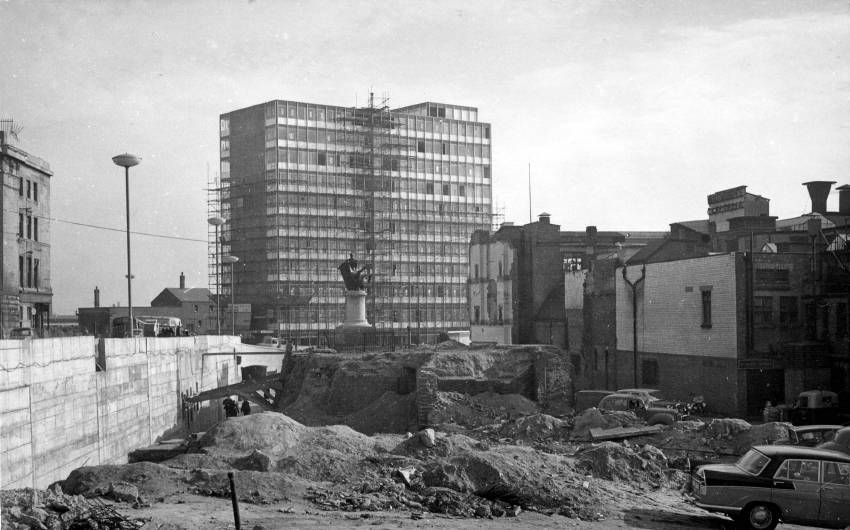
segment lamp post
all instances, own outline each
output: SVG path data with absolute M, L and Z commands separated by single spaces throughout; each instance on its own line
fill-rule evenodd
M 215 227 L 215 261 L 214 265 L 215 271 L 216 297 L 216 329 L 217 335 L 221 335 L 220 305 L 219 270 L 220 266 L 219 251 L 219 227 L 226 221 L 222 218 L 217 216 L 208 218 L 208 223 Z
M 646 273 L 645 264 L 641 270 L 641 277 L 633 282 L 628 279 L 627 272 L 627 267 L 624 262 L 622 270 L 622 275 L 625 282 L 631 287 L 632 291 L 633 340 L 633 375 L 634 387 L 638 388 L 637 363 L 638 352 L 637 339 L 637 287 L 645 278 Z
M 229 255 L 221 257 L 221 261 L 230 265 L 230 279 L 231 301 L 231 332 L 235 337 L 235 293 L 234 270 L 234 266 L 239 260 L 238 256 Z
M 130 331 L 130 337 L 134 337 L 134 332 L 135 326 L 133 316 L 133 312 L 131 288 L 131 282 L 132 278 L 131 269 L 130 223 L 129 172 L 129 168 L 137 165 L 141 162 L 141 158 L 131 154 L 126 153 L 112 157 L 112 161 L 119 166 L 124 167 L 125 171 L 125 194 L 126 216 L 126 237 L 127 259 L 127 280 L 128 302 L 128 323 Z

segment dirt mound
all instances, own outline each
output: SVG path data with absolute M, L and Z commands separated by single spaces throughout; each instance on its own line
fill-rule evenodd
M 623 411 L 603 412 L 596 408 L 589 408 L 574 418 L 573 430 L 571 435 L 572 439 L 579 440 L 591 440 L 590 429 L 595 428 L 607 429 L 628 426 L 632 426 L 641 423 L 639 419 L 632 413 Z
M 412 457 L 421 460 L 426 460 L 440 457 L 444 457 L 466 451 L 486 450 L 490 447 L 486 444 L 461 434 L 450 434 L 446 435 L 438 434 L 435 439 L 435 443 L 433 447 L 429 447 L 424 444 L 420 436 L 415 435 L 405 440 L 392 450 L 392 454 L 402 456 Z
M 576 473 L 569 459 L 537 451 L 530 448 L 514 446 L 503 446 L 484 451 L 466 452 L 450 457 L 433 461 L 426 466 L 423 476 L 425 484 L 432 487 L 442 487 L 464 493 L 472 493 L 485 498 L 536 510 L 550 509 L 571 513 L 576 516 L 590 518 L 595 517 L 602 500 L 593 489 L 579 487 L 583 480 L 582 475 Z
M 502 394 L 487 392 L 472 396 L 456 392 L 437 392 L 437 399 L 431 417 L 434 424 L 455 424 L 468 428 L 473 428 L 492 424 L 504 420 L 538 413 L 540 409 L 538 404 L 519 394 Z
M 267 412 L 261 414 L 232 418 L 218 424 L 205 435 L 200 442 L 202 452 L 238 467 L 241 463 L 245 469 L 256 469 L 257 458 L 247 458 L 256 452 L 263 454 L 261 460 L 268 459 L 267 468 L 294 474 L 304 479 L 318 481 L 345 482 L 372 470 L 365 459 L 378 453 L 375 440 L 343 425 L 324 427 L 307 427 L 280 413 Z
M 417 422 L 416 413 L 415 397 L 414 393 L 400 395 L 395 392 L 385 392 L 381 397 L 364 408 L 346 417 L 343 423 L 364 434 L 371 435 L 379 432 L 388 433 L 406 433 Z
M 532 414 L 505 423 L 498 429 L 498 435 L 505 438 L 509 438 L 514 440 L 533 441 L 562 440 L 566 439 L 570 436 L 569 426 L 567 422 L 546 414 Z
M 584 471 L 594 476 L 608 480 L 617 480 L 630 482 L 636 484 L 647 484 L 657 488 L 666 484 L 668 466 L 666 457 L 663 452 L 653 446 L 647 445 L 635 450 L 628 446 L 612 442 L 604 442 L 580 449 L 576 454 L 576 469 Z

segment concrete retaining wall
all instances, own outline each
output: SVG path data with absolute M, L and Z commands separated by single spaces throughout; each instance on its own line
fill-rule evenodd
M 203 336 L 179 338 L 105 339 L 100 344 L 92 337 L 71 337 L 22 341 L 0 340 L 0 489 L 27 487 L 45 487 L 54 481 L 66 478 L 70 471 L 84 465 L 124 463 L 131 450 L 183 432 L 188 411 L 182 408 L 181 395 L 236 382 L 239 378 L 234 354 L 216 354 L 232 351 L 238 338 Z M 194 426 L 203 428 L 222 417 L 218 404 L 213 402 L 209 407 L 191 412 L 195 417 Z

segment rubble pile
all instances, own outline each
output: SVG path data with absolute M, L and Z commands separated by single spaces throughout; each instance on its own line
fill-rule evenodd
M 570 436 L 571 430 L 568 422 L 543 413 L 525 416 L 505 422 L 496 431 L 501 438 L 512 440 L 521 440 L 525 442 L 538 442 L 558 440 L 567 440 Z
M 445 430 L 451 430 L 450 426 L 454 425 L 469 429 L 493 424 L 508 420 L 538 413 L 540 409 L 537 403 L 519 394 L 501 394 L 486 392 L 471 396 L 463 393 L 442 391 L 437 393 L 437 398 L 432 415 L 432 422 L 439 426 L 449 425 Z
M 656 488 L 668 485 L 668 463 L 667 458 L 662 451 L 651 445 L 647 445 L 634 449 L 629 445 L 607 441 L 581 448 L 576 454 L 576 468 L 598 478 L 617 481 L 625 481 L 639 485 L 647 485 Z
M 140 529 L 145 523 L 143 519 L 125 517 L 107 505 L 97 500 L 90 500 L 80 495 L 70 495 L 63 492 L 60 486 L 54 485 L 46 490 L 39 490 L 30 488 L 0 491 L 0 503 L 2 507 L 0 518 L 0 527 L 11 530 L 25 529 L 78 530 L 105 528 L 119 530 Z M 119 485 L 116 490 L 121 490 Z
M 719 457 L 729 457 L 741 455 L 754 445 L 769 444 L 788 437 L 788 423 L 772 422 L 759 425 L 752 425 L 742 419 L 724 418 L 714 419 L 707 423 L 697 421 L 677 422 L 672 426 L 657 434 L 641 438 L 642 442 L 652 444 L 668 453 L 668 455 L 685 456 L 701 459 L 713 459 Z
M 620 411 L 603 412 L 594 407 L 586 410 L 574 418 L 573 427 L 571 438 L 575 440 L 587 441 L 591 440 L 590 430 L 598 428 L 605 429 L 634 426 L 643 423 L 632 412 Z

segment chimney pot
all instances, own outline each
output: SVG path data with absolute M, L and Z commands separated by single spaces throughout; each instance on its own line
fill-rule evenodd
M 551 215 L 546 212 L 544 212 L 538 215 L 538 221 L 542 224 L 549 224 Z
M 180 273 L 179 282 L 179 288 L 181 289 L 185 289 L 185 276 L 183 272 Z
M 94 290 L 94 307 L 99 309 L 100 305 L 100 291 L 98 287 L 96 286 Z
M 850 185 L 845 184 L 836 188 L 839 192 L 839 214 L 844 215 L 850 216 Z

